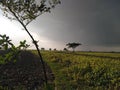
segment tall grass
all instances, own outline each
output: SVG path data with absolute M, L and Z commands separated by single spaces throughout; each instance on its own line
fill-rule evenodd
M 57 88 L 57 90 L 97 90 L 120 90 L 120 57 L 119 59 L 120 53 L 103 53 L 103 55 L 102 57 L 102 53 L 90 53 L 84 52 L 70 53 L 45 51 L 41 53 L 42 54 L 47 63 L 50 65 L 55 75 L 55 88 Z M 85 55 L 87 54 L 91 54 L 93 56 Z M 116 56 L 117 58 L 114 58 L 114 54 Z

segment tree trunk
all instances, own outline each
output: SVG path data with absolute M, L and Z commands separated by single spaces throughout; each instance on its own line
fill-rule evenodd
M 25 25 L 22 24 L 22 26 L 23 26 L 25 30 L 31 38 L 33 42 L 33 43 L 35 46 L 37 50 L 40 60 L 42 64 L 44 74 L 45 78 L 45 81 L 47 85 L 47 77 L 46 73 L 45 64 L 43 60 L 42 56 L 38 47 L 38 44 L 37 43 L 31 34 L 27 29 Z
M 40 60 L 42 64 L 44 74 L 45 78 L 45 82 L 47 85 L 47 78 L 45 66 L 42 56 L 38 47 L 37 43 L 31 34 L 28 30 L 26 26 L 24 24 L 18 17 L 14 12 L 14 10 L 13 12 L 9 6 L 8 8 L 13 15 L 14 15 L 17 20 L 23 27 L 30 37 L 32 39 L 33 43 L 35 46 L 37 50 Z

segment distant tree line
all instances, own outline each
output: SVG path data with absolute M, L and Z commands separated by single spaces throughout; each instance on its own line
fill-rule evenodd
M 77 43 L 73 42 L 74 43 L 68 43 L 66 44 L 67 48 L 63 48 L 63 51 L 70 51 L 67 49 L 71 48 L 74 53 L 75 51 L 75 50 L 78 46 L 83 45 L 81 43 Z M 57 51 L 56 47 L 55 49 L 54 47 L 53 51 Z M 46 48 L 41 48 L 42 51 L 46 50 L 44 49 Z M 52 48 L 49 48 L 49 51 L 52 51 Z

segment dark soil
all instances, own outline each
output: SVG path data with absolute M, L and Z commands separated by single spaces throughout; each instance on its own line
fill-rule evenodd
M 34 88 L 43 86 L 43 85 L 45 82 L 42 66 L 41 62 L 40 61 L 39 57 L 30 52 L 26 51 L 21 51 L 18 57 L 18 61 L 17 59 L 16 63 L 9 63 L 2 65 L 0 65 L 0 86 L 5 87 L 7 87 L 11 89 L 12 90 L 16 90 L 15 87 L 22 86 L 28 90 L 33 90 Z M 48 79 L 49 82 L 53 82 L 54 78 L 54 76 L 49 66 L 45 63 L 46 70 Z M 3 54 L 5 53 L 0 51 L 0 55 L 5 55 Z

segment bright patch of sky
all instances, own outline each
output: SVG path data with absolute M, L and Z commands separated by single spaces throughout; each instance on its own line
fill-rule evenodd
M 16 24 L 15 24 L 11 21 L 7 19 L 7 18 L 0 15 L 0 34 L 4 35 L 5 33 L 8 37 L 9 36 L 13 43 L 17 46 L 18 45 L 20 41 L 27 40 L 27 43 L 31 45 L 30 48 L 31 49 L 35 49 L 34 45 L 32 44 L 32 40 L 31 39 L 28 35 L 25 30 L 24 30 Z M 54 46 L 55 48 L 55 42 L 50 40 L 47 38 L 40 36 L 36 33 L 35 32 L 31 32 L 31 33 L 35 39 L 36 40 L 40 42 L 38 43 L 42 49 L 42 47 L 46 47 L 48 49 Z M 54 44 L 47 44 L 49 43 L 54 43 Z M 59 45 L 58 46 L 59 48 Z

